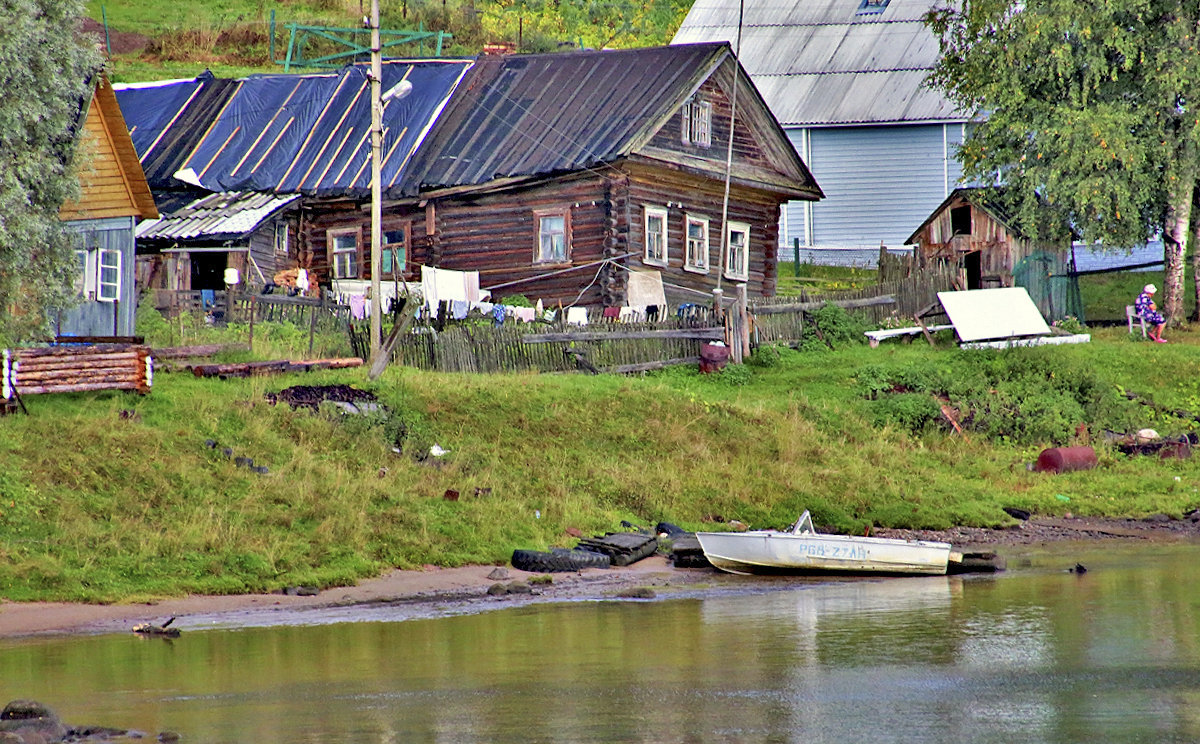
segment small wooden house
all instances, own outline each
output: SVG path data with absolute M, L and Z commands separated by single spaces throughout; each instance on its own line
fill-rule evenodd
M 56 324 L 57 335 L 84 336 L 127 336 L 133 334 L 137 299 L 134 277 L 134 235 L 136 220 L 157 217 L 158 213 L 112 88 L 103 74 L 96 81 L 83 125 L 78 159 L 81 192 L 79 200 L 62 205 L 59 215 L 64 224 L 79 234 L 77 287 L 80 303 L 59 313 Z
M 1016 229 L 1000 207 L 986 198 L 986 190 L 978 188 L 959 188 L 954 190 L 905 242 L 917 245 L 918 262 L 923 266 L 935 261 L 948 261 L 961 267 L 962 289 L 1009 287 L 1025 284 L 1016 276 L 1022 263 L 1036 254 L 1045 258 L 1063 270 L 1070 252 L 1071 238 L 1069 231 L 1065 231 L 1062 240 L 1050 244 L 1033 241 Z

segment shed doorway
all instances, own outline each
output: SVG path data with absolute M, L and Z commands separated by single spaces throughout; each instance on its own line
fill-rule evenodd
M 205 252 L 193 251 L 190 256 L 191 269 L 190 274 L 191 290 L 225 290 L 224 277 L 224 272 L 228 262 L 228 255 L 226 251 L 214 252 Z
M 982 281 L 981 262 L 982 251 L 973 251 L 965 254 L 963 258 L 963 266 L 967 282 L 967 289 L 973 290 L 982 288 Z

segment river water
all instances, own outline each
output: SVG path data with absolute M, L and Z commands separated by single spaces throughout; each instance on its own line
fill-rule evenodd
M 386 609 L 364 622 L 335 622 L 316 614 L 312 626 L 188 629 L 173 642 L 130 634 L 0 640 L 0 690 L 8 698 L 34 698 L 54 707 L 68 723 L 179 732 L 186 744 L 461 742 L 1140 742 L 1200 742 L 1200 602 L 1195 581 L 1200 545 L 1063 544 L 1009 555 L 1009 572 L 990 576 L 821 581 L 746 578 L 743 589 L 661 594 L 658 599 L 535 604 L 476 614 L 389 621 Z M 1068 572 L 1078 561 L 1088 572 Z

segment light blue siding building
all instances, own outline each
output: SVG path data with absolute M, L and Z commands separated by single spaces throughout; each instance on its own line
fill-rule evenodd
M 873 259 L 881 244 L 897 248 L 957 186 L 962 171 L 954 153 L 963 139 L 969 119 L 938 92 L 925 87 L 924 80 L 938 57 L 937 40 L 920 19 L 934 4 L 926 0 L 745 0 L 739 58 L 827 196 L 821 202 L 791 202 L 781 211 L 781 255 L 788 257 L 797 239 L 806 256 L 826 253 L 828 263 L 846 263 L 838 254 Z M 725 40 L 738 45 L 739 0 L 696 0 L 672 43 Z

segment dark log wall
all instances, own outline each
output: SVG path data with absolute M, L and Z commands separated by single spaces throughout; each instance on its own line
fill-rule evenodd
M 645 241 L 643 206 L 666 207 L 668 211 L 668 267 L 664 272 L 664 280 L 709 294 L 716 285 L 718 271 L 723 269 L 720 263 L 721 218 L 723 197 L 723 183 L 697 177 L 678 171 L 631 166 L 628 226 L 629 246 L 638 254 L 630 259 L 630 265 L 642 267 Z M 775 248 L 778 238 L 779 202 L 775 196 L 734 186 L 730 193 L 728 220 L 750 224 L 747 291 L 750 296 L 774 296 L 777 277 Z M 683 270 L 685 254 L 685 219 L 688 214 L 709 218 L 709 270 L 706 275 Z M 729 296 L 738 282 L 723 277 L 722 285 Z M 703 301 L 699 294 L 687 301 Z
M 601 300 L 601 282 L 594 281 L 601 266 L 593 265 L 559 273 L 551 273 L 599 261 L 605 254 L 606 244 L 612 244 L 612 226 L 609 221 L 607 199 L 608 172 L 619 178 L 621 174 L 608 170 L 603 176 L 591 173 L 517 191 L 510 191 L 473 198 L 453 198 L 437 201 L 435 211 L 437 266 L 449 269 L 480 272 L 480 288 L 493 288 L 494 299 L 517 294 L 549 302 L 571 303 L 588 284 L 579 304 L 598 304 Z M 535 263 L 535 250 L 538 234 L 538 211 L 565 209 L 569 217 L 569 261 L 565 263 Z M 424 235 L 426 223 L 414 224 L 414 236 Z M 425 262 L 422 248 L 414 257 L 417 262 Z
M 711 78 L 700 87 L 694 98 L 698 101 L 712 102 L 712 126 L 710 146 L 684 145 L 681 138 L 682 124 L 682 110 L 677 110 L 663 127 L 654 136 L 648 145 L 653 148 L 661 148 L 711 160 L 714 168 L 723 172 L 725 165 L 730 127 L 731 101 L 723 88 Z M 734 152 L 735 162 L 744 162 L 770 169 L 774 167 L 764 153 L 746 120 L 748 102 L 741 98 L 738 103 L 738 117 L 735 123 Z
M 625 301 L 626 271 L 597 264 L 602 258 L 619 259 L 627 266 L 641 269 L 644 246 L 643 205 L 668 207 L 668 267 L 648 266 L 664 272 L 664 282 L 686 286 L 704 294 L 689 295 L 668 291 L 671 303 L 703 301 L 716 284 L 719 261 L 723 182 L 645 163 L 624 163 L 621 170 L 613 168 L 565 176 L 554 181 L 478 196 L 453 196 L 430 200 L 426 206 L 386 207 L 384 213 L 384 230 L 399 229 L 406 222 L 412 226 L 408 279 L 419 279 L 422 264 L 463 271 L 479 271 L 481 288 L 492 288 L 494 299 L 518 294 L 549 303 L 618 306 Z M 729 220 L 750 224 L 749 295 L 773 296 L 776 284 L 775 246 L 778 236 L 779 200 L 769 193 L 734 186 L 730 196 Z M 323 209 L 311 201 L 304 220 L 303 240 L 311 260 L 306 265 L 303 250 L 301 260 L 323 284 L 330 280 L 326 237 L 329 230 L 356 229 L 360 231 L 360 276 L 368 279 L 369 214 L 348 204 L 326 204 Z M 560 209 L 569 215 L 569 262 L 558 264 L 535 263 L 539 211 Z M 688 212 L 710 219 L 710 267 L 707 275 L 683 271 L 685 219 Z M 723 278 L 723 284 L 731 294 L 736 282 Z

